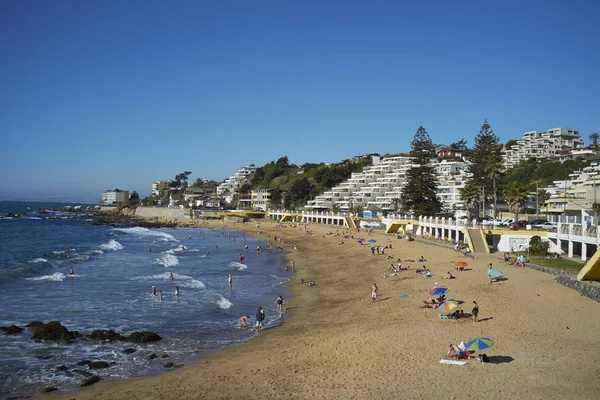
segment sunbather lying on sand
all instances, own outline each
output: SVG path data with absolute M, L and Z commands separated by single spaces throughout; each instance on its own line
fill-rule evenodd
M 458 345 L 450 344 L 447 354 L 448 358 L 465 358 L 466 356 L 466 352 L 461 350 Z

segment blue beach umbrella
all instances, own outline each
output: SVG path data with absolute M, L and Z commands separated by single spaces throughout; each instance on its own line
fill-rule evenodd
M 435 296 L 439 296 L 447 294 L 447 293 L 449 290 L 448 288 L 444 287 L 438 287 L 431 290 L 429 291 L 430 295 Z
M 491 339 L 487 338 L 477 338 L 469 341 L 465 344 L 465 346 L 466 350 L 475 351 L 481 351 L 489 348 L 493 345 L 493 341 Z
M 377 242 L 376 241 L 375 239 L 369 239 L 368 242 L 373 243 Z
M 492 269 L 493 270 L 488 270 L 488 275 L 492 277 L 499 277 L 503 276 L 503 274 L 500 270 Z

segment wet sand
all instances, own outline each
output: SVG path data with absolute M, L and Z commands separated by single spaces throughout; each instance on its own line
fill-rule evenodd
M 360 236 L 377 240 L 377 245 L 393 244 L 385 255 L 371 255 L 370 247 L 362 247 L 355 241 L 325 234 L 329 231 L 336 232 L 336 227 L 309 225 L 314 235 L 295 228 L 278 228 L 271 223 L 241 225 L 227 222 L 229 229 L 244 229 L 255 237 L 269 241 L 274 236 L 285 236 L 287 257 L 296 261 L 297 271 L 288 284 L 293 297 L 285 306 L 293 316 L 277 328 L 266 330 L 246 344 L 225 349 L 210 355 L 203 362 L 158 376 L 103 382 L 73 393 L 50 395 L 46 398 L 83 399 L 266 399 L 319 399 L 424 398 L 459 399 L 480 398 L 503 399 L 596 399 L 600 390 L 600 342 L 600 304 L 556 283 L 551 275 L 528 269 L 504 265 L 497 255 L 483 256 L 474 261 L 448 249 L 393 238 L 382 234 Z M 439 319 L 438 312 L 421 306 L 435 282 L 450 288 L 449 297 L 463 301 L 462 310 L 470 312 L 473 299 L 480 305 L 480 321 Z M 477 337 L 490 337 L 496 344 L 485 352 L 494 362 L 485 365 L 472 360 L 463 366 L 438 364 L 445 357 L 448 345 Z M 383 274 L 392 262 L 386 255 L 405 260 L 426 257 L 427 263 L 402 263 L 412 269 L 384 279 Z M 491 261 L 508 279 L 497 284 L 490 284 L 486 271 Z M 446 272 L 453 269 L 456 261 L 465 261 L 469 264 L 465 272 L 452 272 L 458 279 L 442 280 Z M 413 270 L 424 264 L 435 274 L 435 278 L 424 278 Z M 375 281 L 379 288 L 378 301 L 372 302 L 369 290 Z M 300 284 L 300 279 L 316 281 L 315 287 Z M 198 226 L 223 227 L 222 221 Z

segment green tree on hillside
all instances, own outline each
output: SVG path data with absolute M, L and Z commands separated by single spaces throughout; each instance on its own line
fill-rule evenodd
M 502 166 L 502 160 L 501 147 L 498 142 L 498 138 L 491 128 L 486 118 L 478 134 L 475 138 L 475 144 L 469 153 L 469 158 L 471 163 L 469 166 L 469 171 L 472 175 L 467 182 L 481 189 L 482 193 L 482 204 L 485 209 L 486 199 L 492 196 L 494 199 L 497 194 L 497 179 L 501 176 Z
M 130 207 L 134 207 L 138 205 L 140 202 L 140 197 L 137 191 L 133 191 L 131 195 L 129 197 L 129 205 Z
M 513 139 L 511 139 L 505 144 L 505 148 L 507 149 L 511 149 L 514 146 L 518 146 L 518 141 Z
M 526 202 L 528 197 L 528 193 L 525 186 L 518 181 L 514 181 L 513 183 L 505 188 L 503 193 L 504 197 L 508 204 L 510 209 L 515 215 L 515 221 L 518 221 L 518 215 L 524 212 Z
M 417 131 L 411 144 L 410 156 L 412 157 L 411 161 L 413 165 L 407 172 L 407 182 L 403 189 L 401 198 L 403 208 L 407 211 L 411 210 L 416 216 L 432 216 L 437 213 L 442 209 L 441 203 L 436 194 L 437 181 L 434 168 L 430 163 L 430 159 L 434 157 L 434 146 L 428 133 L 424 127 L 420 126 Z

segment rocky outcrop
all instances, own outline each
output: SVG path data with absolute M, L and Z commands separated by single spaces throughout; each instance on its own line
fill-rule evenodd
M 56 369 L 57 371 L 61 371 L 63 372 L 68 371 L 68 367 L 65 365 L 59 365 L 61 366 L 57 366 Z
M 59 389 L 55 387 L 46 387 L 41 390 L 42 393 L 47 393 L 51 392 L 56 391 Z
M 33 336 L 32 337 L 33 340 L 47 340 L 56 341 L 60 340 L 69 341 L 79 336 L 79 332 L 71 332 L 58 321 L 52 321 L 45 324 L 41 325 L 36 328 Z
M 90 386 L 100 381 L 100 379 L 98 376 L 94 375 L 91 376 L 80 381 L 79 387 L 85 387 Z
M 174 363 L 170 362 L 167 363 L 163 365 L 165 366 L 162 367 L 169 369 L 169 368 L 173 368 L 174 367 Z
M 144 359 L 150 361 L 148 360 L 152 360 L 158 358 L 156 354 L 154 353 L 151 354 L 146 356 L 145 355 Z
M 112 330 L 96 330 L 92 332 L 90 336 L 92 340 L 101 341 L 106 341 L 110 342 L 119 341 L 125 341 L 128 339 L 127 338 L 117 333 Z
M 89 377 L 93 376 L 93 374 L 89 372 L 82 370 L 78 369 L 74 369 L 73 372 L 81 375 L 85 377 Z
M 26 325 L 26 327 L 31 328 L 36 328 L 44 324 L 42 321 L 36 321 L 38 320 L 34 321 L 33 321 Z
M 145 331 L 141 332 L 134 332 L 128 336 L 128 340 L 133 343 L 147 343 L 159 341 L 162 339 L 158 334 L 148 331 Z
M 109 367 L 111 364 L 105 361 L 93 361 L 89 363 L 88 362 L 88 367 L 93 370 L 98 369 L 103 369 Z
M 13 335 L 21 333 L 23 330 L 24 329 L 20 327 L 15 325 L 11 325 L 7 327 L 0 327 L 0 330 L 4 332 L 7 335 Z
M 137 351 L 137 349 L 131 348 L 126 348 L 128 349 L 124 349 L 123 352 L 125 354 L 131 354 Z

